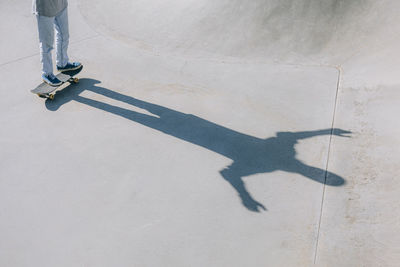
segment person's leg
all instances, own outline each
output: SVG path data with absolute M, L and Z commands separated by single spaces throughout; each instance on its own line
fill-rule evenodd
M 53 50 L 54 38 L 54 28 L 53 24 L 54 22 L 54 18 L 50 17 L 41 16 L 37 15 L 38 30 L 39 34 L 40 52 L 40 58 L 42 65 L 42 74 L 46 75 L 53 73 L 53 69 L 52 56 L 51 51 Z
M 69 59 L 68 56 L 67 49 L 68 51 L 69 39 L 69 33 L 68 16 L 68 12 L 66 7 L 65 9 L 56 16 L 54 21 L 55 27 L 57 33 L 56 40 L 56 45 L 57 49 L 56 54 L 56 63 L 58 67 L 63 67 L 67 65 Z

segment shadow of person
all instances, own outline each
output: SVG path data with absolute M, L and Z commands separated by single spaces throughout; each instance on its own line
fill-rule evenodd
M 351 132 L 338 129 L 325 129 L 312 131 L 294 132 L 278 132 L 275 136 L 263 139 L 241 133 L 206 120 L 191 114 L 187 114 L 158 105 L 143 101 L 96 85 L 99 81 L 91 79 L 81 79 L 79 85 L 72 85 L 59 93 L 54 101 L 46 101 L 46 108 L 54 111 L 69 101 L 75 101 L 122 117 L 172 136 L 215 152 L 232 160 L 232 164 L 221 170 L 220 174 L 237 192 L 243 204 L 248 210 L 257 212 L 267 209 L 252 197 L 246 188 L 243 178 L 254 174 L 281 171 L 296 173 L 320 183 L 332 186 L 344 185 L 345 181 L 342 177 L 328 171 L 307 165 L 296 158 L 295 145 L 299 140 L 324 135 L 332 135 L 348 137 Z M 78 95 L 84 90 L 89 91 L 148 111 L 155 116 L 141 113 L 105 103 Z

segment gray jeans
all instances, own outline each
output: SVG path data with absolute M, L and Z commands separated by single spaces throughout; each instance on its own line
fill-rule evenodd
M 40 58 L 42 65 L 42 74 L 48 74 L 53 73 L 53 67 L 52 56 L 51 52 L 54 47 L 54 27 L 57 33 L 56 38 L 56 62 L 57 66 L 64 67 L 68 62 L 68 57 L 67 52 L 69 41 L 68 14 L 66 7 L 65 9 L 58 14 L 54 17 L 48 17 L 37 15 L 38 29 L 39 34 L 40 50 Z

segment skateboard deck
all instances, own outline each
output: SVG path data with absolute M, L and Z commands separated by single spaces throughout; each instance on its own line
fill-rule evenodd
M 54 99 L 56 92 L 63 84 L 67 82 L 72 83 L 78 83 L 79 79 L 75 77 L 73 77 L 82 71 L 83 67 L 82 65 L 81 67 L 75 70 L 62 72 L 56 75 L 56 76 L 62 83 L 61 85 L 57 86 L 52 86 L 48 84 L 45 82 L 43 82 L 38 86 L 34 89 L 30 91 L 40 97 L 45 98 L 52 100 Z

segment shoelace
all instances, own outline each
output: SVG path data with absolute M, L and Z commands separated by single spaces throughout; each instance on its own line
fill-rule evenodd
M 57 77 L 53 74 L 48 74 L 47 77 L 49 80 L 55 80 L 56 78 Z

